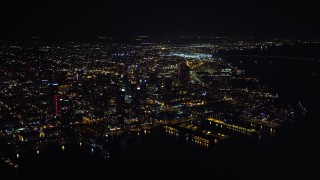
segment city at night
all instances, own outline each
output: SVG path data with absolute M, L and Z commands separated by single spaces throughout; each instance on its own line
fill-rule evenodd
M 308 1 L 293 3 L 242 1 L 207 1 L 201 0 L 192 2 L 176 1 L 148 1 L 110 0 L 112 1 L 62 2 L 55 1 L 41 2 L 14 1 L 0 3 L 0 63 L 0 178 L 118 178 L 145 179 L 170 178 L 243 179 L 309 178 L 317 176 L 316 166 L 320 148 L 319 119 L 320 81 L 320 27 L 317 17 L 317 7 Z

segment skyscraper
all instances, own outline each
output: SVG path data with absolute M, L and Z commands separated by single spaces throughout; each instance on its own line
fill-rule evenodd
M 58 95 L 56 95 L 54 96 L 55 106 L 55 116 L 58 116 L 59 114 L 59 108 L 58 104 L 59 98 L 58 100 Z
M 118 118 L 118 123 L 122 125 L 124 124 L 125 108 L 125 90 L 124 88 L 120 88 L 117 93 L 116 100 L 116 111 Z
M 183 62 L 179 64 L 178 75 L 180 85 L 184 86 L 187 85 L 190 79 L 190 69 L 188 65 L 184 62 Z

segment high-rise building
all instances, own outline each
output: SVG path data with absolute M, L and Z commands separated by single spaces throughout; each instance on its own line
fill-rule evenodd
M 179 83 L 184 86 L 187 85 L 190 79 L 190 69 L 188 65 L 184 62 L 180 63 L 179 66 L 178 73 Z
M 119 122 L 122 126 L 124 122 L 125 110 L 125 90 L 124 88 L 120 88 L 117 93 L 116 100 L 116 112 L 118 116 L 118 124 Z
M 56 95 L 54 96 L 55 106 L 55 116 L 58 116 L 59 114 L 59 106 L 58 102 L 59 100 L 58 95 Z

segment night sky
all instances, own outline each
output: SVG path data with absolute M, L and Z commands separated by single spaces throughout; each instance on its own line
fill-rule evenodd
M 320 27 L 317 17 L 318 17 L 317 6 L 307 1 L 281 3 L 274 1 L 220 1 L 212 0 L 210 1 L 198 0 L 191 2 L 172 0 L 153 1 L 149 0 L 108 0 L 104 1 L 70 2 L 56 1 L 45 1 L 41 2 L 25 1 L 11 1 L 8 3 L 1 1 L 0 6 L 1 38 L 32 37 L 30 36 L 49 37 L 85 37 L 108 36 L 156 35 L 185 35 L 216 36 L 273 36 L 277 37 L 288 36 L 319 37 Z

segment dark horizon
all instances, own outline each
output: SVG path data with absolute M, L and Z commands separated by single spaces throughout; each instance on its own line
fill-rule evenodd
M 143 1 L 137 1 L 119 0 L 121 1 L 96 2 L 59 2 L 55 1 L 43 2 L 24 2 L 12 1 L 7 3 L 1 2 L 1 39 L 23 38 L 36 36 L 41 37 L 66 38 L 76 38 L 106 36 L 135 36 L 139 35 L 162 36 L 177 36 L 181 35 L 190 36 L 243 36 L 266 37 L 306 37 L 319 38 L 320 26 L 317 22 L 316 8 L 313 4 L 306 1 L 302 3 L 292 2 L 288 3 L 270 2 L 255 2 L 251 1 L 235 2 L 229 1 L 225 2 L 215 1 L 211 2 L 202 0 L 196 2 L 160 1 L 153 2 Z

